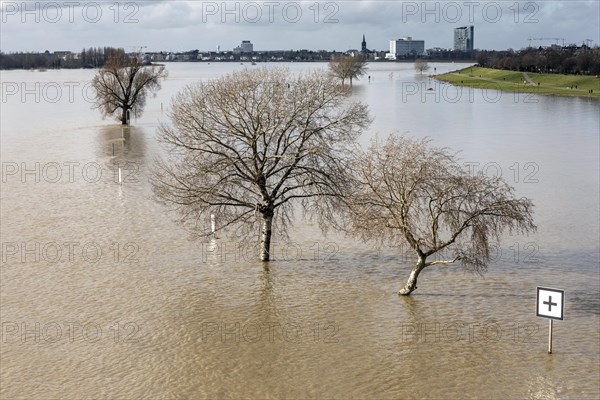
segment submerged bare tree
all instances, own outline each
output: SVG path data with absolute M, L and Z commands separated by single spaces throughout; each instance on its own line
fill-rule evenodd
M 427 139 L 420 140 L 391 135 L 384 144 L 373 142 L 368 151 L 357 154 L 352 167 L 355 180 L 355 187 L 349 201 L 348 221 L 350 232 L 366 241 L 387 242 L 395 246 L 405 242 L 416 256 L 417 260 L 404 287 L 398 293 L 406 296 L 417 288 L 417 278 L 422 270 L 431 266 L 445 266 L 459 261 L 469 270 L 480 273 L 484 272 L 490 259 L 490 239 L 498 240 L 504 230 L 519 233 L 527 233 L 536 229 L 533 220 L 533 203 L 526 198 L 516 199 L 513 189 L 500 178 L 470 174 L 461 167 L 456 156 L 447 149 L 431 147 Z
M 128 112 L 132 111 L 139 115 L 143 112 L 148 94 L 161 90 L 161 80 L 168 76 L 164 66 L 157 67 L 144 65 L 140 56 L 129 57 L 123 53 L 112 55 L 94 77 L 92 81 L 92 85 L 96 92 L 96 106 L 104 116 L 115 115 L 125 126 L 128 122 Z
M 423 72 L 425 72 L 429 70 L 429 65 L 427 61 L 423 59 L 416 59 L 415 64 L 415 70 L 421 74 L 422 76 Z
M 332 56 L 329 65 L 329 70 L 336 78 L 340 79 L 343 86 L 347 78 L 350 82 L 351 87 L 354 79 L 357 79 L 366 74 L 367 66 L 366 68 L 367 62 L 363 57 L 359 55 L 355 56 L 346 55 Z
M 293 218 L 293 204 L 298 202 L 306 212 L 323 224 L 332 216 L 334 204 L 348 182 L 345 161 L 359 133 L 371 123 L 366 105 L 348 100 L 348 92 L 324 72 L 315 72 L 294 76 L 284 69 L 262 69 L 237 72 L 210 83 L 200 83 L 186 87 L 174 100 L 170 114 L 172 124 L 159 128 L 159 135 L 172 156 L 158 163 L 153 181 L 155 192 L 162 201 L 178 208 L 182 216 L 199 234 L 209 235 L 207 217 L 213 214 L 218 216 L 220 229 L 231 227 L 234 233 L 248 236 L 260 227 L 260 260 L 269 261 L 273 220 L 277 222 L 283 235 Z

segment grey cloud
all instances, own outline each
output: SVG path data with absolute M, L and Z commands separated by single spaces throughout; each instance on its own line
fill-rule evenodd
M 439 2 L 409 1 L 278 1 L 228 2 L 224 10 L 222 1 L 119 1 L 118 19 L 115 23 L 114 5 L 116 0 L 102 3 L 102 18 L 93 24 L 81 17 L 81 10 L 99 2 L 81 1 L 75 11 L 76 21 L 68 21 L 66 12 L 60 21 L 34 23 L 30 15 L 26 23 L 21 23 L 20 16 L 3 13 L 2 34 L 0 48 L 4 51 L 63 49 L 77 51 L 83 47 L 101 45 L 126 46 L 131 44 L 148 46 L 150 50 L 165 50 L 214 49 L 218 43 L 224 49 L 230 49 L 244 39 L 253 40 L 256 49 L 328 49 L 345 50 L 359 47 L 362 35 L 366 33 L 369 49 L 387 50 L 389 40 L 404 36 L 412 36 L 426 41 L 426 47 L 452 47 L 453 28 L 469 24 L 475 25 L 475 47 L 492 49 L 519 48 L 526 46 L 528 37 L 564 37 L 567 43 L 580 43 L 587 38 L 598 40 L 600 3 L 595 0 L 565 1 L 520 1 L 517 8 L 514 1 L 443 1 Z M 66 4 L 68 0 L 53 2 L 36 2 L 42 7 L 50 3 Z M 302 17 L 293 22 L 295 9 L 301 9 Z M 21 2 L 2 1 L 2 9 Z M 493 18 L 497 9 L 501 10 L 501 17 L 495 22 Z M 468 11 L 474 11 L 473 20 L 469 20 Z M 455 19 L 457 9 L 462 14 L 460 19 Z M 327 17 L 337 23 L 325 23 Z M 257 19 L 256 8 L 262 10 Z M 124 21 L 128 16 L 136 22 Z

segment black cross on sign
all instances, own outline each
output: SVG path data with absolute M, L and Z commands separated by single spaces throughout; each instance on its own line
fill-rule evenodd
M 557 306 L 557 303 L 553 303 L 552 300 L 552 296 L 549 296 L 549 300 L 545 302 L 542 303 L 548 305 L 549 309 L 549 311 L 551 311 L 551 307 L 553 306 Z

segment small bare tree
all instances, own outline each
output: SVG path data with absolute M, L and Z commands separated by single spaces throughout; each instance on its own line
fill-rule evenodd
M 490 239 L 498 240 L 505 229 L 519 234 L 536 230 L 533 220 L 533 203 L 526 198 L 516 199 L 513 189 L 500 178 L 470 174 L 461 167 L 455 154 L 444 148 L 430 147 L 425 139 L 420 140 L 391 135 L 384 144 L 374 142 L 366 152 L 359 152 L 353 162 L 354 190 L 348 200 L 348 226 L 350 232 L 366 241 L 388 242 L 393 245 L 406 243 L 416 256 L 417 260 L 404 287 L 398 293 L 406 296 L 417 288 L 417 279 L 421 271 L 430 266 L 451 264 L 459 261 L 469 270 L 480 273 L 485 271 L 490 258 Z
M 415 64 L 415 70 L 421 74 L 422 76 L 423 72 L 425 72 L 429 70 L 429 66 L 427 61 L 423 59 L 416 59 Z
M 168 76 L 164 66 L 158 67 L 144 65 L 140 56 L 129 57 L 123 53 L 110 55 L 105 66 L 98 71 L 92 81 L 92 85 L 96 92 L 96 102 L 95 107 L 99 109 L 104 116 L 115 115 L 123 125 L 128 124 L 128 113 L 132 111 L 140 115 L 143 111 L 148 93 L 160 90 L 161 86 L 161 80 Z
M 360 77 L 366 74 L 367 66 L 366 68 L 367 62 L 361 55 L 351 56 L 342 55 L 340 56 L 332 56 L 329 65 L 330 72 L 337 78 L 341 80 L 343 86 L 347 78 L 350 82 L 351 87 L 354 79 L 360 79 Z
M 162 125 L 158 134 L 171 153 L 171 157 L 158 163 L 153 181 L 155 192 L 162 201 L 178 208 L 184 221 L 191 222 L 191 228 L 202 235 L 209 235 L 207 218 L 211 213 L 218 216 L 220 229 L 231 227 L 232 233 L 249 237 L 260 227 L 260 260 L 269 261 L 273 220 L 277 221 L 280 232 L 284 235 L 293 217 L 293 203 L 297 204 L 323 224 L 333 215 L 333 207 L 348 181 L 345 161 L 358 136 L 370 123 L 367 106 L 347 99 L 349 92 L 323 71 L 294 76 L 284 69 L 262 69 L 237 72 L 210 83 L 200 83 L 186 87 L 173 101 L 170 126 Z

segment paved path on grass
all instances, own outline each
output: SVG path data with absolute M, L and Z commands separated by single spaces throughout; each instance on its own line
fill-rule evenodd
M 525 80 L 530 84 L 534 85 L 536 84 L 529 76 L 527 72 L 524 72 L 522 73 Z

